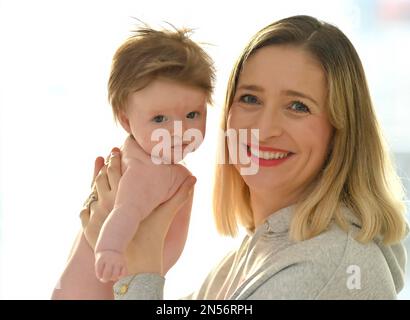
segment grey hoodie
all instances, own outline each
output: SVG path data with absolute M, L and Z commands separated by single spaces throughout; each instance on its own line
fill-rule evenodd
M 300 242 L 290 241 L 288 235 L 289 226 L 293 213 L 294 205 L 277 211 L 268 217 L 264 224 L 260 225 L 253 234 L 247 235 L 239 248 L 226 256 L 210 273 L 200 288 L 184 299 L 230 299 L 234 300 L 251 299 L 395 299 L 403 287 L 406 261 L 406 251 L 401 243 L 391 246 L 385 246 L 378 239 L 363 245 L 354 239 L 361 225 L 357 217 L 344 206 L 342 210 L 350 224 L 349 233 L 344 231 L 334 223 L 323 233 L 311 239 Z M 146 273 L 123 278 L 114 285 L 115 299 L 163 299 L 163 290 L 165 279 L 159 275 Z

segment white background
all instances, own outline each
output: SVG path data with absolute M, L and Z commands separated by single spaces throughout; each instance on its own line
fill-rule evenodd
M 63 269 L 71 245 L 80 226 L 78 216 L 80 206 L 88 194 L 94 159 L 99 155 L 105 156 L 113 146 L 120 146 L 126 133 L 114 124 L 110 107 L 107 102 L 107 83 L 112 56 L 115 50 L 129 35 L 137 17 L 155 27 L 166 26 L 164 20 L 178 27 L 185 26 L 195 28 L 194 40 L 210 43 L 205 48 L 215 60 L 218 73 L 214 107 L 209 108 L 207 136 L 201 148 L 187 159 L 188 167 L 198 179 L 196 187 L 192 220 L 188 241 L 183 256 L 167 277 L 165 298 L 179 298 L 198 288 L 209 271 L 240 239 L 232 240 L 219 237 L 214 230 L 210 205 L 216 131 L 229 73 L 237 56 L 249 39 L 256 31 L 275 20 L 296 14 L 308 14 L 336 25 L 344 31 L 359 51 L 369 77 L 370 88 L 377 90 L 376 103 L 395 151 L 409 152 L 409 129 L 402 119 L 410 115 L 410 108 L 403 108 L 404 90 L 393 91 L 393 102 L 383 89 L 395 79 L 385 79 L 384 74 L 400 75 L 409 70 L 409 45 L 402 42 L 400 36 L 403 28 L 399 24 L 387 30 L 389 43 L 379 41 L 381 36 L 369 37 L 365 34 L 365 8 L 352 1 L 158 1 L 4 1 L 0 0 L 0 230 L 0 299 L 48 299 Z M 409 88 L 402 78 L 398 85 Z

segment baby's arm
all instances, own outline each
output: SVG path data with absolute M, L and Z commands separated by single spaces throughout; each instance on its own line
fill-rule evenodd
M 111 280 L 115 281 L 120 277 L 127 274 L 125 256 L 125 250 L 135 234 L 141 221 L 147 217 L 164 199 L 169 189 L 169 168 L 166 166 L 147 166 L 135 161 L 129 165 L 121 178 L 113 210 L 107 218 L 101 230 L 100 234 L 96 247 L 96 273 L 98 278 L 105 282 Z

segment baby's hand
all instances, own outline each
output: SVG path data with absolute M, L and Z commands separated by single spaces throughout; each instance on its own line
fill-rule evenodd
M 125 255 L 118 252 L 109 250 L 105 250 L 97 253 L 96 256 L 95 268 L 96 276 L 101 282 L 105 283 L 111 281 L 116 281 L 120 278 L 127 275 L 127 271 Z

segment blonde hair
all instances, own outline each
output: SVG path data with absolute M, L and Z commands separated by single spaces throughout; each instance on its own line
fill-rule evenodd
M 259 31 L 251 40 L 237 61 L 229 79 L 221 127 L 226 132 L 227 118 L 243 64 L 257 50 L 263 47 L 283 44 L 297 46 L 313 55 L 322 66 L 327 77 L 328 93 L 328 117 L 334 129 L 330 152 L 322 170 L 297 204 L 289 233 L 292 240 L 299 241 L 309 239 L 325 231 L 333 220 L 346 231 L 348 226 L 341 209 L 342 205 L 348 207 L 363 223 L 356 240 L 364 243 L 380 236 L 386 245 L 400 241 L 406 233 L 406 224 L 403 186 L 394 169 L 373 108 L 361 61 L 353 46 L 346 36 L 336 27 L 308 16 L 294 16 L 274 23 Z M 226 137 L 220 146 L 225 150 L 225 165 L 217 164 L 215 174 L 213 208 L 218 231 L 223 234 L 232 236 L 236 235 L 239 224 L 249 229 L 254 228 L 249 189 L 233 165 L 229 164 Z
M 161 30 L 155 30 L 146 26 L 138 29 L 118 48 L 113 58 L 108 85 L 108 98 L 113 110 L 114 116 L 117 121 L 119 112 L 125 108 L 127 96 L 131 93 L 142 89 L 155 79 L 159 77 L 166 78 L 187 85 L 202 89 L 206 92 L 210 103 L 215 73 L 212 60 L 200 46 L 188 37 L 193 32 L 189 29 Z

